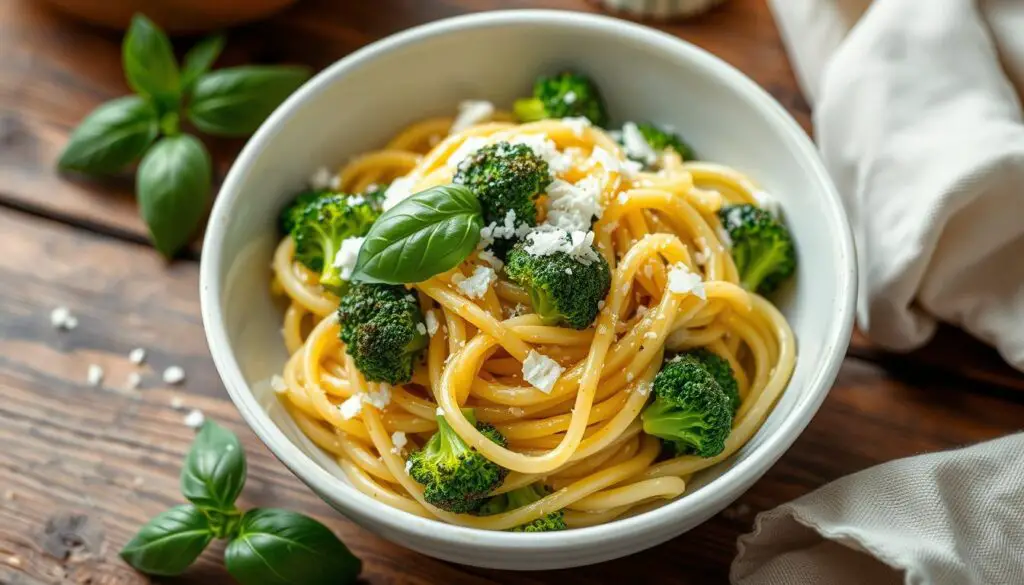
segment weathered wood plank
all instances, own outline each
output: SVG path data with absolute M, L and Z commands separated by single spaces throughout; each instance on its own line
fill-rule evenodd
M 0 429 L 0 563 L 0 583 L 147 583 L 117 559 L 116 552 L 145 520 L 178 500 L 178 471 L 192 434 L 170 403 L 175 396 L 239 433 L 250 459 L 250 477 L 242 498 L 243 506 L 281 506 L 312 514 L 336 530 L 364 561 L 367 583 L 560 583 L 569 572 L 513 573 L 468 568 L 429 559 L 389 543 L 343 519 L 302 485 L 249 432 L 224 393 L 211 363 L 198 319 L 196 264 L 183 262 L 168 269 L 146 249 L 16 212 L 0 212 L 0 280 Z M 670 543 L 625 559 L 572 571 L 573 581 L 589 583 L 633 582 L 637 575 L 672 583 L 722 583 L 735 550 L 735 537 L 748 530 L 754 514 L 801 495 L 833 479 L 883 461 L 996 437 L 1022 428 L 1024 404 L 992 395 L 968 392 L 944 378 L 907 382 L 870 363 L 847 359 L 833 391 L 808 429 L 780 462 L 729 511 Z M 46 551 L 43 537 L 47 524 L 79 515 L 90 546 L 62 561 Z M 144 386 L 134 393 L 119 390 L 132 367 L 126 353 L 136 345 L 149 349 Z M 214 548 L 186 575 L 190 583 L 223 583 L 226 578 Z M 49 310 L 64 303 L 80 317 L 78 329 L 59 333 L 49 326 Z M 157 381 L 159 369 L 168 364 L 183 364 L 189 376 L 183 387 L 170 388 Z M 87 364 L 103 363 L 108 374 L 103 389 L 85 385 Z

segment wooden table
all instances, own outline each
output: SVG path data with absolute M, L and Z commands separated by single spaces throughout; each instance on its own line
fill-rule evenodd
M 636 582 L 640 575 L 663 583 L 723 583 L 739 535 L 749 530 L 754 514 L 806 493 L 831 480 L 884 461 L 996 437 L 1019 429 L 1024 418 L 1024 380 L 992 352 L 948 329 L 930 347 L 909 356 L 888 355 L 856 336 L 833 390 L 814 421 L 780 462 L 732 507 L 700 527 L 660 547 L 624 559 L 568 572 L 512 573 L 463 567 L 434 560 L 388 543 L 340 517 L 295 479 L 245 426 L 225 394 L 208 353 L 199 317 L 196 251 L 168 265 L 149 248 L 126 179 L 95 183 L 62 177 L 53 171 L 55 157 L 73 126 L 98 103 L 126 92 L 119 60 L 120 35 L 77 24 L 25 0 L 6 0 L 0 19 L 0 433 L 0 584 L 68 583 L 120 584 L 149 582 L 117 559 L 117 551 L 147 518 L 178 501 L 178 469 L 192 436 L 172 402 L 199 409 L 240 433 L 250 458 L 250 476 L 241 504 L 290 507 L 315 516 L 334 528 L 365 563 L 364 580 L 371 583 L 479 583 Z M 416 24 L 465 12 L 507 6 L 541 6 L 593 10 L 581 0 L 378 0 L 374 2 L 308 0 L 269 21 L 234 31 L 222 63 L 297 61 L 319 68 L 371 41 Z M 735 0 L 699 20 L 662 28 L 715 52 L 766 87 L 809 130 L 810 120 L 764 0 Z M 168 582 L 221 583 L 227 580 L 215 545 L 185 577 Z M 142 387 L 135 392 L 121 390 L 134 367 L 125 357 L 134 346 L 149 349 Z M 48 323 L 50 310 L 68 305 L 81 321 L 74 331 L 58 332 Z M 241 143 L 212 140 L 218 176 L 222 178 Z M 182 365 L 188 375 L 185 385 L 169 388 L 159 380 L 163 367 Z M 90 363 L 102 364 L 107 373 L 101 389 L 85 384 Z

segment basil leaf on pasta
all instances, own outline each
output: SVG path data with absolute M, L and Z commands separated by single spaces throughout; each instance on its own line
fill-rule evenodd
M 59 158 L 58 165 L 61 169 L 92 173 L 111 173 L 119 170 L 138 159 L 158 136 L 159 122 L 156 108 L 146 100 L 137 96 L 128 96 L 106 102 L 89 114 L 74 131 Z
M 460 185 L 445 185 L 431 188 L 408 197 L 386 212 L 374 223 L 360 250 L 352 280 L 367 282 L 397 284 L 420 282 L 456 266 L 474 250 L 479 240 L 483 223 L 480 203 L 470 190 Z
M 242 518 L 237 536 L 229 543 L 224 553 L 226 566 L 230 574 L 244 585 L 345 585 L 355 582 L 361 570 L 361 563 L 327 527 L 313 519 L 287 510 L 266 508 L 249 510 Z
M 191 505 L 180 505 L 161 513 L 141 528 L 139 532 L 126 544 L 119 554 L 132 567 L 147 574 L 168 576 L 180 574 L 197 559 L 214 536 L 207 518 L 201 510 Z
M 206 421 L 197 435 L 186 457 L 180 480 L 182 494 L 196 506 L 227 512 L 234 510 L 234 504 L 245 483 L 247 466 L 243 450 L 238 438 L 235 434 L 212 421 Z

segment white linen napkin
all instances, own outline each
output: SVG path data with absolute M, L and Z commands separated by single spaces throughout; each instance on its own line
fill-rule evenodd
M 844 200 L 854 230 L 860 266 L 859 325 L 874 342 L 894 350 L 911 350 L 929 341 L 938 320 L 955 324 L 996 347 L 1013 366 L 1024 370 L 1024 131 L 1020 98 L 1024 72 L 1024 0 L 792 0 L 770 0 L 803 89 L 813 105 L 817 139 L 824 161 Z
M 739 538 L 739 555 L 732 565 L 730 581 L 737 585 L 819 584 L 838 585 L 1018 585 L 1024 583 L 1024 433 L 962 449 L 893 461 L 841 479 L 799 499 L 757 516 L 754 532 Z

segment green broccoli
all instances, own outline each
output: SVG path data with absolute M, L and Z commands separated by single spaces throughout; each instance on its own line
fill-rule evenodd
M 552 492 L 543 483 L 534 483 L 490 498 L 480 509 L 478 513 L 485 516 L 507 512 L 536 502 Z M 530 522 L 510 529 L 513 532 L 543 532 L 567 529 L 563 512 L 559 510 L 545 515 Z
M 732 424 L 732 412 L 730 399 L 707 370 L 695 356 L 682 354 L 665 363 L 653 382 L 655 398 L 645 409 L 641 415 L 644 432 L 662 439 L 676 455 L 695 454 L 701 457 L 713 457 L 723 452 Z
M 575 329 L 585 329 L 593 323 L 599 311 L 599 306 L 609 292 L 611 277 L 609 265 L 592 244 L 588 255 L 576 255 L 563 251 L 558 251 L 545 255 L 536 255 L 527 250 L 532 244 L 529 237 L 515 245 L 508 255 L 505 267 L 507 277 L 527 290 L 534 310 L 547 325 L 565 324 Z
M 751 204 L 724 206 L 718 213 L 731 241 L 731 253 L 736 265 L 742 285 L 745 289 L 764 295 L 774 292 L 784 280 L 793 274 L 796 268 L 796 253 L 792 237 L 784 224 L 767 211 Z
M 467 513 L 476 511 L 483 503 L 488 495 L 503 482 L 508 470 L 489 460 L 465 442 L 452 428 L 443 415 L 437 414 L 438 430 L 421 449 L 410 454 L 408 471 L 411 477 L 424 486 L 424 498 L 432 505 L 452 513 Z M 495 443 L 503 447 L 507 446 L 506 439 L 490 424 L 477 422 L 472 410 L 463 410 L 464 415 L 482 434 Z
M 513 108 L 516 115 L 522 122 L 530 122 L 548 118 L 587 117 L 595 126 L 604 127 L 608 121 L 605 103 L 598 87 L 589 77 L 579 73 L 568 71 L 552 76 L 541 76 L 534 83 L 532 97 L 515 100 Z
M 650 123 L 638 123 L 637 127 L 641 134 L 653 150 L 660 152 L 669 149 L 675 150 L 684 161 L 695 160 L 696 156 L 692 148 L 678 135 L 668 130 Z
M 729 399 L 731 406 L 731 412 L 735 414 L 741 403 L 738 384 L 734 375 L 733 370 L 728 360 L 706 348 L 696 348 L 685 353 L 696 358 L 712 376 Z
M 389 184 L 375 184 L 370 185 L 367 189 L 362 192 L 361 195 L 365 201 L 369 203 L 376 208 L 380 208 L 385 197 Z
M 281 223 L 291 223 L 290 233 L 295 243 L 294 258 L 310 269 L 320 273 L 320 285 L 340 296 L 346 292 L 348 283 L 342 277 L 341 268 L 333 264 L 344 240 L 352 237 L 365 236 L 380 214 L 379 208 L 364 200 L 350 201 L 348 194 L 324 192 L 318 196 L 312 197 L 301 206 L 291 211 L 286 210 L 282 215 Z
M 337 313 L 341 325 L 340 336 L 360 372 L 370 381 L 396 384 L 408 382 L 411 378 L 415 361 L 429 342 L 423 316 L 416 298 L 401 285 L 353 283 L 342 299 Z
M 329 193 L 327 190 L 310 189 L 301 192 L 281 210 L 278 219 L 279 228 L 283 234 L 290 234 L 296 224 L 304 209 L 309 203 L 318 198 Z

